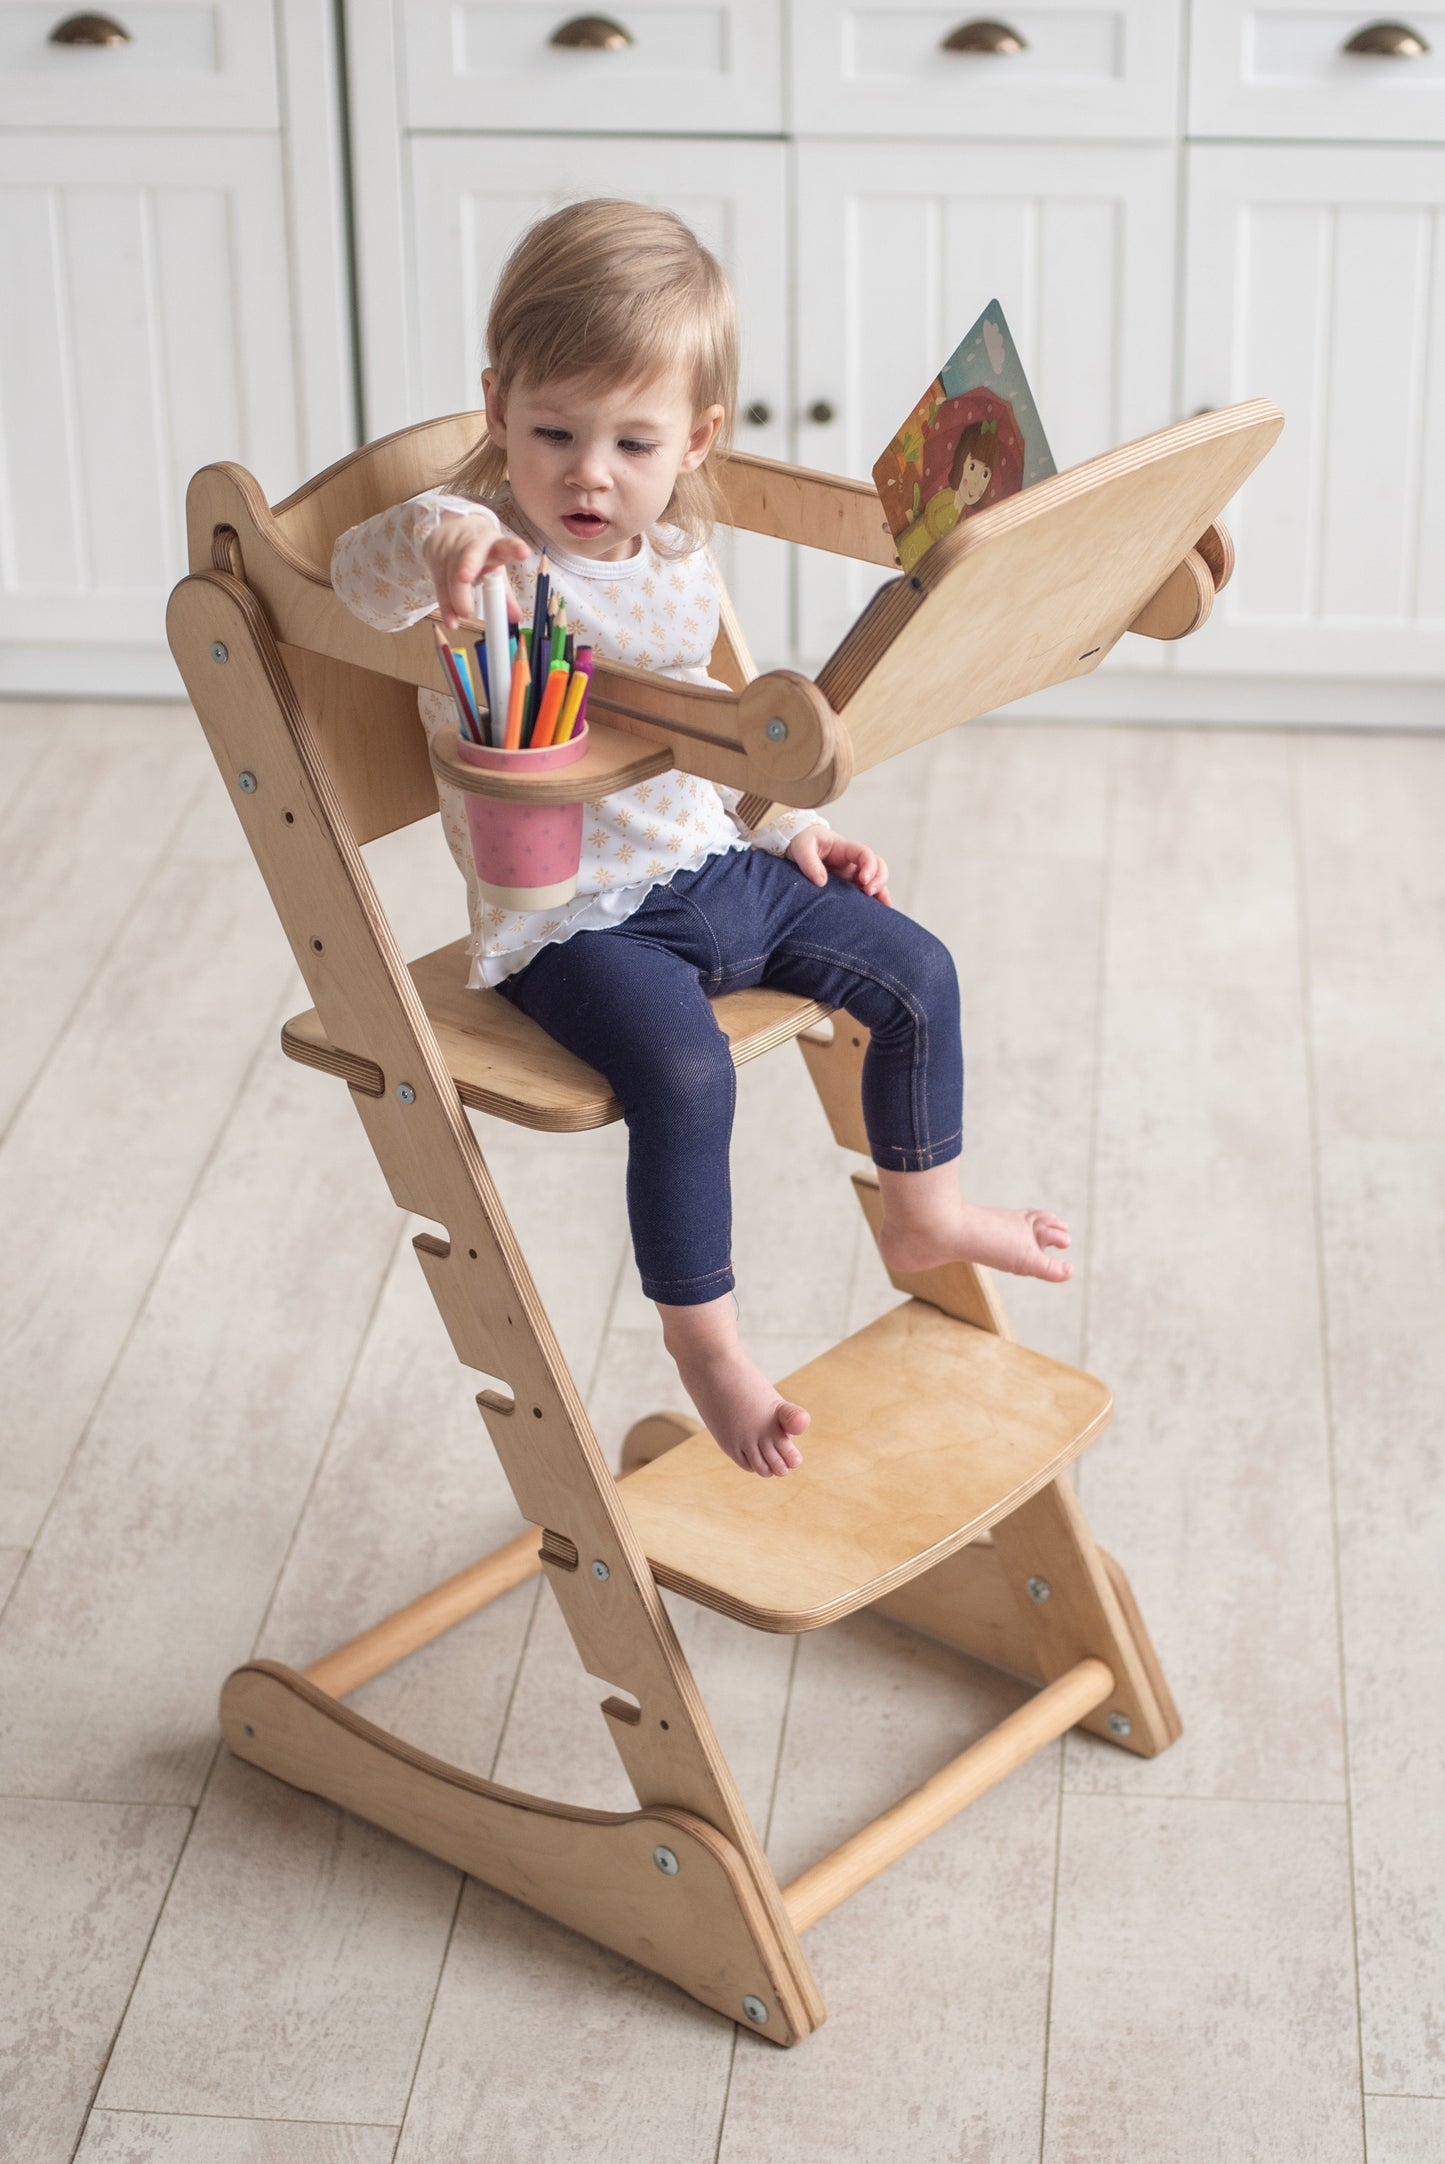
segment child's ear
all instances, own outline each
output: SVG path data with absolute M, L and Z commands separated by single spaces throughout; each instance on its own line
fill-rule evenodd
M 685 451 L 680 462 L 680 470 L 691 471 L 701 465 L 716 438 L 724 417 L 724 408 L 717 403 L 705 409 L 696 419 Z
M 506 401 L 499 388 L 495 369 L 489 367 L 484 370 L 482 378 L 488 438 L 504 449 L 506 445 Z

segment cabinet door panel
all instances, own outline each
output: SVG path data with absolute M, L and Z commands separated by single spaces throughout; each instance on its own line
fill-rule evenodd
M 1445 674 L 1445 498 L 1429 481 L 1445 471 L 1445 151 L 1198 145 L 1191 150 L 1185 376 L 1188 405 L 1221 405 L 1254 394 L 1276 398 L 1287 416 L 1284 434 L 1228 515 L 1239 545 L 1239 571 L 1217 605 L 1208 640 L 1184 642 L 1181 669 L 1407 677 Z
M 127 139 L 121 155 L 107 138 L 35 135 L 0 141 L 0 289 L 14 302 L 0 314 L 0 428 L 5 486 L 0 544 L 0 642 L 163 648 L 163 602 L 185 563 L 184 495 L 195 467 L 228 456 L 250 467 L 275 499 L 299 481 L 285 266 L 276 241 L 285 230 L 279 142 L 268 138 Z
M 416 137 L 409 142 L 419 410 L 408 419 L 478 406 L 487 307 L 505 257 L 525 226 L 571 199 L 606 193 L 662 204 L 684 218 L 722 262 L 737 295 L 743 355 L 737 440 L 741 449 L 786 459 L 788 365 L 783 212 L 787 173 L 781 146 L 757 143 L 508 138 Z M 781 543 L 718 533 L 717 558 L 761 667 L 786 659 L 789 646 L 789 554 Z M 754 402 L 768 407 L 769 422 L 750 426 L 742 416 Z
M 911 407 L 990 298 L 998 297 L 1015 337 L 1056 462 L 1061 470 L 1175 418 L 1170 389 L 1175 153 L 1163 148 L 806 144 L 798 146 L 799 262 L 799 461 L 865 479 Z M 799 567 L 800 665 L 813 669 L 824 659 L 880 582 L 880 571 L 809 551 Z M 811 418 L 818 400 L 834 409 L 830 422 Z

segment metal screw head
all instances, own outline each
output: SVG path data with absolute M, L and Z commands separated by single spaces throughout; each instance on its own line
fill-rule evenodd
M 769 2017 L 769 2011 L 765 2002 L 753 1995 L 746 1995 L 742 2002 L 743 2009 L 748 2019 L 757 2024 L 765 2024 Z
M 238 776 L 238 784 L 243 793 L 250 794 L 255 793 L 258 788 L 258 783 L 254 773 L 248 770 L 243 770 Z
M 1050 1598 L 1051 1588 L 1048 1582 L 1041 1577 L 1033 1576 L 1027 1580 L 1027 1591 L 1031 1599 L 1041 1603 L 1046 1601 Z
M 244 1724 L 244 1733 L 249 1737 L 255 1737 L 255 1729 L 253 1725 L 249 1724 Z
M 607 1580 L 610 1576 L 609 1566 L 602 1559 L 595 1559 L 591 1566 L 593 1576 L 600 1581 Z
M 225 664 L 228 660 L 228 650 L 224 643 L 218 640 L 212 643 L 210 651 L 213 661 L 219 664 Z
M 407 1105 L 414 1103 L 416 1099 L 416 1093 L 414 1087 L 405 1081 L 397 1086 L 396 1094 L 400 1102 Z
M 786 740 L 789 732 L 787 722 L 775 716 L 766 723 L 765 734 L 770 741 L 780 743 Z
M 656 1845 L 653 1851 L 653 1859 L 658 1869 L 666 1875 L 676 1875 L 680 1868 L 677 1856 L 670 1848 L 664 1845 Z
M 1132 1722 L 1126 1714 L 1117 1711 L 1109 1714 L 1107 1724 L 1110 1733 L 1119 1738 L 1126 1738 L 1132 1733 Z

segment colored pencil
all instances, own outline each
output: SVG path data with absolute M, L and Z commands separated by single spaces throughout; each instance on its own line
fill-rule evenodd
M 543 554 L 540 560 L 534 595 L 534 610 L 529 658 L 531 663 L 532 687 L 527 713 L 523 725 L 523 742 L 528 740 L 544 685 L 546 665 L 542 652 L 548 621 L 547 613 L 550 596 L 550 575 L 547 557 Z
M 472 689 L 477 700 L 478 716 L 483 732 L 483 742 L 490 744 L 493 740 L 491 721 L 491 698 L 485 641 L 479 639 L 472 644 L 469 656 L 472 674 Z
M 594 650 L 590 645 L 585 644 L 578 646 L 574 660 L 574 667 L 584 673 L 586 680 L 580 706 L 574 720 L 572 733 L 576 734 L 586 721 L 592 671 L 594 664 Z
M 456 656 L 439 625 L 433 625 L 439 652 L 458 710 L 461 733 L 474 742 L 482 742 L 475 710 L 468 687 L 459 671 Z
M 569 675 L 565 662 L 559 659 L 549 672 L 544 694 L 531 740 L 532 749 L 547 748 L 553 741 L 553 733 L 568 689 Z
M 522 722 L 530 686 L 530 667 L 525 643 L 520 641 L 513 666 L 510 695 L 505 724 L 504 748 L 510 750 L 521 749 Z
M 580 708 L 587 689 L 589 679 L 586 673 L 574 669 L 571 674 L 565 699 L 552 739 L 554 745 L 566 742 L 573 734 Z

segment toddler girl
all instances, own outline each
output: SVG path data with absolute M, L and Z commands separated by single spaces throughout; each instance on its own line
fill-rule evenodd
M 882 1255 L 892 1268 L 915 1271 L 962 1257 L 1056 1281 L 1070 1277 L 1067 1227 L 1049 1213 L 970 1206 L 958 1192 L 963 1076 L 956 975 L 946 947 L 888 905 L 886 865 L 867 845 L 842 838 L 815 812 L 776 810 L 750 833 L 738 816 L 740 792 L 676 772 L 589 804 L 577 896 L 551 912 L 511 913 L 482 904 L 458 792 L 441 787 L 443 827 L 470 890 L 472 987 L 494 987 L 609 1080 L 630 1129 L 626 1194 L 636 1259 L 683 1383 L 708 1429 L 738 1466 L 769 1476 L 795 1469 L 808 1411 L 783 1399 L 742 1349 L 731 1290 L 729 1152 L 736 1074 L 709 996 L 769 984 L 845 1009 L 872 1032 L 863 1072 L 863 1109 L 883 1196 Z M 527 619 L 543 552 L 572 629 L 601 655 L 702 685 L 717 631 L 720 588 L 705 544 L 718 509 L 707 454 L 732 429 L 738 344 L 731 293 L 719 265 L 678 217 L 636 203 L 597 200 L 569 205 L 526 232 L 504 267 L 487 320 L 486 440 L 438 487 L 372 518 L 339 538 L 330 569 L 337 594 L 370 625 L 399 630 L 437 609 L 446 630 L 475 608 L 473 588 L 487 568 L 507 567 L 513 613 Z M 419 709 L 429 734 L 457 729 L 451 698 L 422 690 Z

